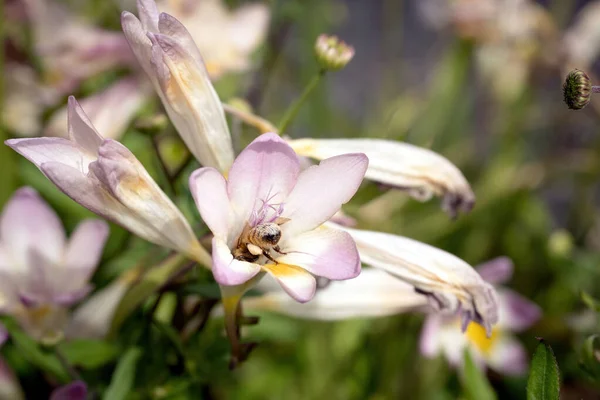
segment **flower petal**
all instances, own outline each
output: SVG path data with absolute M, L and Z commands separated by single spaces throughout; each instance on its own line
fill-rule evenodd
M 192 254 L 191 248 L 197 245 L 197 241 L 187 221 L 178 209 L 151 177 L 143 166 L 127 148 L 118 142 L 107 139 L 99 149 L 97 162 L 93 163 L 90 167 L 96 176 L 119 202 L 124 205 L 128 212 L 141 223 L 137 226 L 145 225 L 143 232 L 138 232 L 129 226 L 125 225 L 139 235 L 148 240 L 182 252 L 186 254 Z
M 61 222 L 57 215 L 43 200 L 33 188 L 25 187 L 16 191 L 4 209 L 0 219 L 0 236 L 3 247 L 8 253 L 13 264 L 10 268 L 16 270 L 18 275 L 26 275 L 32 261 L 30 256 L 34 253 L 50 265 L 58 265 L 62 260 L 65 243 L 65 233 Z
M 297 156 L 287 143 L 274 133 L 267 133 L 261 135 L 245 148 L 236 159 L 232 166 L 228 176 L 228 194 L 233 208 L 243 224 L 248 220 L 254 208 L 260 205 L 257 200 L 269 200 L 271 204 L 284 202 L 296 183 L 300 169 Z
M 0 394 L 1 398 L 5 399 L 16 400 L 26 400 L 24 395 L 19 381 L 10 367 L 3 358 L 0 358 Z
M 165 14 L 160 15 L 160 30 L 175 33 L 175 38 L 164 34 L 149 34 L 152 44 L 152 62 L 156 76 L 163 94 L 162 99 L 165 107 L 178 132 L 190 150 L 203 166 L 214 167 L 225 173 L 230 167 L 234 157 L 231 139 L 221 102 L 211 83 L 196 46 L 185 29 L 177 20 Z
M 61 138 L 32 138 L 30 139 L 9 139 L 4 143 L 27 159 L 39 168 L 45 163 L 52 162 L 59 162 L 79 171 L 84 174 L 87 173 L 89 164 L 96 159 L 81 150 L 81 148 L 71 141 Z
M 159 12 L 155 0 L 137 0 L 137 6 L 138 12 L 142 26 L 145 31 L 158 32 L 159 30 L 158 26 L 159 20 Z
M 282 216 L 291 220 L 282 227 L 283 236 L 291 236 L 314 229 L 326 221 L 339 211 L 342 205 L 349 201 L 359 188 L 368 165 L 368 158 L 363 154 L 347 154 L 326 159 L 319 164 L 308 168 L 301 173 L 296 184 L 286 200 Z
M 389 276 L 386 272 L 373 269 L 364 269 L 358 277 L 343 281 L 336 281 L 328 283 L 323 289 L 318 288 L 314 298 L 306 304 L 299 304 L 280 289 L 273 292 L 268 292 L 261 296 L 252 297 L 245 299 L 243 304 L 245 309 L 265 309 L 300 318 L 323 320 L 340 320 L 352 318 L 378 317 L 398 314 L 423 307 L 427 305 L 427 298 L 415 292 L 413 287 Z M 266 285 L 262 284 L 270 278 L 265 277 L 256 287 L 260 290 Z
M 146 35 L 147 30 L 143 27 L 141 22 L 131 13 L 124 10 L 121 15 L 121 24 L 123 32 L 131 49 L 139 63 L 150 79 L 157 90 L 159 90 L 158 81 L 154 75 L 150 60 L 151 60 L 152 47 L 150 39 Z M 144 3 L 153 3 L 153 1 L 148 1 Z M 158 26 L 156 26 L 156 31 L 158 31 Z M 158 21 L 158 15 L 155 20 Z
M 377 139 L 301 139 L 288 142 L 299 155 L 315 158 L 320 160 L 345 153 L 362 152 L 366 154 L 369 159 L 369 166 L 364 177 L 401 189 L 407 190 L 409 194 L 419 200 L 428 200 L 432 195 L 443 196 L 443 208 L 452 215 L 460 211 L 470 211 L 476 199 L 468 183 L 458 168 L 445 158 L 435 152 L 406 143 Z
M 353 239 L 347 232 L 323 226 L 288 239 L 281 243 L 281 249 L 285 254 L 277 257 L 277 261 L 284 264 L 296 265 L 305 269 L 315 275 L 334 280 L 341 280 L 353 278 L 360 274 L 360 260 L 356 246 Z
M 96 268 L 100 260 L 109 232 L 109 228 L 107 223 L 103 221 L 90 219 L 79 224 L 71 236 L 66 251 L 64 261 L 64 270 L 65 274 L 60 281 L 63 292 L 75 292 L 81 290 L 88 282 Z
M 486 262 L 475 267 L 480 276 L 487 282 L 494 285 L 505 283 L 512 277 L 514 266 L 512 260 L 507 257 L 499 257 Z
M 501 335 L 492 348 L 486 360 L 492 369 L 507 375 L 521 375 L 525 374 L 528 368 L 528 356 L 522 344 L 515 337 L 508 335 Z
M 70 383 L 66 385 L 60 387 L 54 390 L 51 395 L 49 400 L 86 400 L 88 392 L 86 383 L 78 380 Z
M 426 357 L 433 358 L 441 351 L 439 337 L 441 329 L 442 320 L 440 316 L 433 314 L 427 316 L 423 324 L 421 331 L 419 345 L 420 353 Z
M 101 92 L 88 97 L 81 100 L 81 107 L 85 109 L 95 128 L 107 138 L 116 139 L 121 138 L 129 124 L 146 99 L 149 91 L 149 85 L 142 85 L 137 79 L 127 78 L 117 82 Z M 67 117 L 67 106 L 54 113 L 44 130 L 44 136 L 66 137 Z M 94 148 L 94 153 L 98 150 Z
M 307 271 L 297 266 L 277 263 L 278 264 L 266 264 L 261 267 L 277 280 L 285 292 L 298 302 L 303 303 L 307 302 L 314 297 L 316 290 L 316 279 Z
M 85 112 L 77 101 L 74 96 L 69 96 L 68 101 L 68 126 L 69 138 L 74 142 L 92 157 L 96 154 L 102 142 L 103 138 L 94 127 Z
M 412 285 L 421 293 L 429 295 L 433 306 L 438 310 L 453 313 L 460 310 L 463 316 L 463 329 L 472 320 L 484 326 L 488 335 L 491 335 L 491 326 L 498 322 L 498 301 L 493 287 L 483 280 L 469 264 L 451 254 L 423 243 L 399 236 L 385 233 L 352 229 L 336 225 L 336 227 L 349 233 L 355 241 L 363 263 L 382 269 Z
M 223 237 L 227 237 L 229 227 L 230 211 L 229 199 L 227 193 L 227 182 L 221 173 L 213 168 L 201 168 L 192 173 L 189 180 L 190 190 L 203 220 L 215 236 Z
M 498 290 L 500 310 L 499 324 L 507 330 L 515 332 L 520 332 L 527 329 L 535 323 L 541 318 L 542 311 L 538 305 L 515 292 L 509 289 L 502 288 Z
M 212 241 L 213 251 L 212 250 L 213 264 L 212 269 L 215 280 L 221 285 L 230 286 L 239 285 L 244 283 L 259 273 L 261 269 L 259 265 L 244 261 L 234 259 L 229 248 L 224 240 L 215 236 Z

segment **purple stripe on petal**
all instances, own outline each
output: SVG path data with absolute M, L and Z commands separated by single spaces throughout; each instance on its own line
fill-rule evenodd
M 499 289 L 498 291 L 500 307 L 500 323 L 509 330 L 516 332 L 519 332 L 529 328 L 531 326 L 541 318 L 542 312 L 541 308 L 537 305 L 524 297 L 513 291 L 508 289 Z

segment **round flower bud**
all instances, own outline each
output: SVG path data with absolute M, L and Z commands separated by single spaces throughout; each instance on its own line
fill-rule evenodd
M 354 48 L 348 45 L 334 36 L 323 34 L 317 38 L 315 45 L 315 52 L 316 58 L 321 67 L 325 70 L 335 71 L 344 68 L 353 57 L 354 55 Z
M 569 109 L 578 110 L 582 109 L 589 103 L 592 91 L 592 87 L 589 76 L 583 71 L 578 69 L 574 69 L 568 74 L 563 87 L 564 100 Z

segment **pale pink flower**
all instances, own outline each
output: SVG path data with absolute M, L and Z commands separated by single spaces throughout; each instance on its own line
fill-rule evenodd
M 62 225 L 58 217 L 33 189 L 25 187 L 18 190 L 4 208 L 0 221 L 0 308 L 3 313 L 14 315 L 29 334 L 39 339 L 61 333 L 66 322 L 68 308 L 86 296 L 91 289 L 89 281 L 100 259 L 108 234 L 108 225 L 102 220 L 88 220 L 81 223 L 76 229 L 68 242 Z
M 165 13 L 159 13 L 154 1 L 140 0 L 138 4 L 140 21 L 128 11 L 122 14 L 122 27 L 132 49 L 139 62 L 151 80 L 171 120 L 190 151 L 204 166 L 216 168 L 225 173 L 232 164 L 234 156 L 231 138 L 220 99 L 212 85 L 200 53 L 188 31 L 177 19 Z
M 84 382 L 80 380 L 76 380 L 66 385 L 56 388 L 51 394 L 49 400 L 86 400 L 88 397 L 88 391 L 87 386 Z
M 201 216 L 214 235 L 213 242 L 213 273 L 217 282 L 224 286 L 243 285 L 259 273 L 265 272 L 273 276 L 288 294 L 298 301 L 306 302 L 314 296 L 316 285 L 315 275 L 334 280 L 350 279 L 360 274 L 360 262 L 356 246 L 350 235 L 340 230 L 323 226 L 355 193 L 361 183 L 369 161 L 364 154 L 347 154 L 323 160 L 320 164 L 301 171 L 298 158 L 290 146 L 276 134 L 267 133 L 258 137 L 237 157 L 226 179 L 220 172 L 213 168 L 202 168 L 194 172 L 190 178 L 190 188 Z M 263 249 L 273 261 L 262 255 L 253 261 L 234 256 L 235 249 L 244 244 L 244 231 L 268 223 L 280 224 L 281 235 L 278 243 L 279 249 Z
M 61 138 L 10 139 L 5 143 L 32 162 L 62 191 L 77 202 L 95 213 L 115 222 L 150 242 L 173 249 L 201 262 L 206 261 L 206 253 L 195 237 L 187 221 L 179 210 L 160 188 L 133 154 L 124 146 L 117 141 L 102 138 L 75 99 L 69 98 L 69 139 Z
M 427 317 L 422 330 L 420 347 L 423 354 L 430 358 L 442 353 L 453 366 L 462 366 L 465 349 L 469 349 L 473 358 L 480 367 L 487 365 L 498 372 L 511 375 L 524 374 L 527 370 L 527 353 L 523 346 L 511 332 L 521 332 L 527 329 L 541 317 L 541 311 L 538 306 L 515 292 L 506 288 L 497 287 L 499 308 L 499 315 L 498 324 L 494 327 L 490 336 L 486 336 L 484 329 L 478 324 L 471 322 L 464 333 L 460 331 L 460 317 L 431 314 Z M 511 277 L 513 268 L 512 261 L 504 256 L 490 261 L 478 267 L 477 270 L 483 278 L 490 283 L 498 285 L 507 281 Z

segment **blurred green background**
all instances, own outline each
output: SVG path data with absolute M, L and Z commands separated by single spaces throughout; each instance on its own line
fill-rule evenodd
M 600 329 L 597 314 L 581 300 L 582 291 L 600 299 L 600 161 L 599 98 L 581 112 L 568 111 L 562 100 L 561 84 L 568 64 L 564 37 L 590 1 L 556 0 L 536 3 L 544 12 L 544 22 L 515 21 L 527 34 L 502 37 L 501 20 L 474 24 L 431 15 L 430 5 L 444 11 L 453 1 L 428 1 L 427 8 L 417 0 L 276 0 L 269 2 L 273 13 L 265 45 L 255 54 L 255 71 L 225 76 L 215 84 L 222 99 L 245 98 L 257 113 L 276 123 L 318 70 L 312 54 L 315 38 L 322 32 L 333 33 L 355 47 L 356 56 L 344 70 L 329 74 L 309 100 L 288 132 L 291 137 L 372 137 L 404 141 L 432 149 L 456 163 L 471 184 L 478 200 L 473 211 L 453 221 L 441 211 L 437 200 L 419 204 L 401 192 L 384 190 L 374 183 L 366 183 L 345 210 L 357 219 L 360 227 L 394 233 L 420 240 L 455 254 L 472 265 L 503 255 L 513 259 L 516 270 L 509 286 L 542 307 L 544 317 L 520 337 L 531 355 L 540 336 L 554 349 L 561 371 L 563 399 L 600 398 L 599 386 L 579 364 L 584 339 Z M 246 363 L 231 373 L 227 368 L 228 347 L 219 318 L 211 320 L 202 332 L 193 335 L 184 343 L 174 343 L 171 328 L 148 323 L 148 314 L 155 299 L 151 300 L 126 321 L 118 335 L 108 340 L 111 350 L 97 350 L 105 356 L 94 368 L 83 368 L 82 375 L 92 387 L 105 387 L 122 352 L 133 347 L 141 349 L 131 398 L 326 399 L 439 399 L 472 398 L 460 377 L 443 359 L 427 360 L 418 353 L 418 341 L 423 315 L 403 315 L 378 319 L 335 322 L 307 322 L 272 314 L 262 314 L 260 324 L 246 331 L 246 338 L 260 342 Z M 0 202 L 5 202 L 17 186 L 35 186 L 58 212 L 69 229 L 90 214 L 58 192 L 35 168 L 3 145 L 0 149 Z M 101 288 L 129 267 L 152 262 L 160 251 L 112 225 L 110 242 L 94 282 Z M 105 28 L 118 30 L 121 5 L 114 0 L 66 1 L 70 8 Z M 27 24 L 5 19 L 4 60 L 14 58 L 36 65 Z M 43 372 L 21 358 L 18 350 L 9 345 L 2 351 L 20 377 L 30 398 L 42 398 L 48 389 Z M 164 183 L 147 135 L 132 127 L 123 139 L 160 183 Z M 487 375 L 499 398 L 525 399 L 526 377 L 506 377 L 491 371 Z M 127 72 L 111 71 L 86 80 L 75 95 L 92 94 Z M 200 221 L 182 178 L 177 200 L 190 220 Z M 232 121 L 232 130 L 240 145 L 249 142 L 257 132 Z M 183 152 L 172 130 L 168 132 L 170 157 L 177 159 Z M 511 56 L 485 60 L 498 45 Z M 159 108 L 158 102 L 148 104 L 142 115 L 150 115 Z M 593 76 L 598 69 L 595 63 L 579 66 Z M 207 273 L 200 270 L 194 278 L 211 281 Z M 515 70 L 527 70 L 525 78 L 512 76 Z M 3 140 L 13 133 L 3 128 Z M 244 2 L 228 1 L 232 8 Z M 190 164 L 184 176 L 197 166 Z M 171 292 L 178 299 L 184 292 Z

